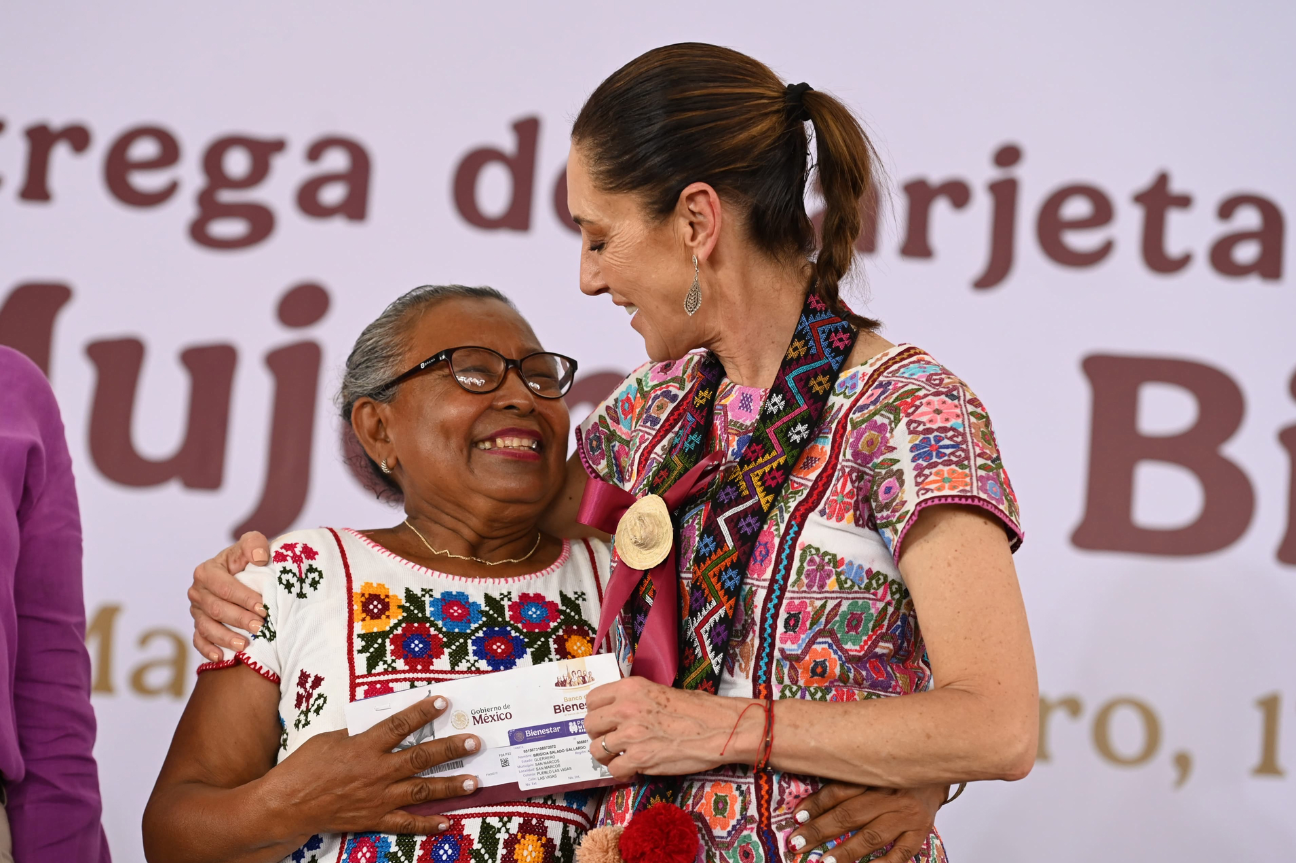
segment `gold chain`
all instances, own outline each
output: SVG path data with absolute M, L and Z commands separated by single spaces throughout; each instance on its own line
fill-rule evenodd
M 456 559 L 476 562 L 488 566 L 496 566 L 509 563 L 520 563 L 525 561 L 533 555 L 540 545 L 543 534 L 538 532 L 535 544 L 527 554 L 519 558 L 496 561 L 488 561 L 477 557 L 457 555 L 448 551 L 439 550 L 432 547 L 428 541 L 410 522 L 408 517 L 404 522 L 418 537 L 432 554 L 445 556 Z

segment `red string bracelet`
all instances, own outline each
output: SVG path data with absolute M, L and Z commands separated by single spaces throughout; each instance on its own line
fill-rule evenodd
M 774 741 L 774 728 L 773 695 L 771 691 L 766 700 L 766 721 L 763 745 L 763 753 L 755 765 L 756 770 L 767 769 Z
M 721 757 L 724 755 L 730 742 L 731 742 L 736 732 L 737 728 L 746 712 L 753 707 L 763 706 L 758 702 L 754 702 L 745 706 L 739 715 L 720 753 Z

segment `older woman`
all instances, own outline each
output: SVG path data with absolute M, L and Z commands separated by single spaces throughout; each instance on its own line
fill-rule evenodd
M 824 782 L 836 780 L 921 791 L 897 796 L 910 808 L 953 782 L 1023 778 L 1032 767 L 1037 729 L 1037 689 L 1032 647 L 1011 553 L 1022 540 L 1018 511 L 985 407 L 965 383 L 922 349 L 878 337 L 877 322 L 855 315 L 840 298 L 874 171 L 873 148 L 847 107 L 805 84 L 786 85 L 764 65 L 734 50 L 684 43 L 650 51 L 613 74 L 591 95 L 574 124 L 567 176 L 570 212 L 582 231 L 581 289 L 626 307 L 651 359 L 582 424 L 565 491 L 546 523 L 568 535 L 585 492 L 603 482 L 636 497 L 658 494 L 677 502 L 671 516 L 678 581 L 619 568 L 612 585 L 613 645 L 627 667 L 651 656 L 654 681 L 635 676 L 590 695 L 591 751 L 618 775 L 639 780 L 607 795 L 599 821 L 619 825 L 656 799 L 672 799 L 694 812 L 704 842 L 700 859 L 786 860 L 872 817 L 876 825 L 824 854 L 823 860 L 845 863 L 896 837 L 886 797 Z M 247 618 L 213 591 L 250 610 L 256 597 L 235 591 L 221 565 L 237 563 L 257 545 L 254 538 L 197 570 L 193 598 L 200 650 L 225 637 L 211 619 Z M 887 859 L 945 860 L 939 836 L 902 830 Z M 814 134 L 815 168 L 825 205 L 819 238 L 803 203 L 810 169 L 807 123 Z M 699 471 L 719 461 L 719 477 L 699 483 Z
M 264 598 L 265 622 L 240 651 L 203 667 L 144 817 L 144 840 L 150 861 L 425 861 L 566 859 L 593 818 L 598 799 L 587 793 L 537 798 L 431 817 L 415 817 L 399 807 L 473 792 L 474 776 L 422 778 L 415 774 L 474 750 L 481 742 L 474 735 L 459 735 L 393 753 L 393 747 L 448 706 L 435 694 L 366 733 L 348 738 L 343 707 L 358 698 L 565 657 L 589 655 L 609 553 L 604 543 L 555 539 L 537 526 L 562 484 L 570 419 L 561 398 L 571 385 L 575 361 L 543 350 L 529 326 L 500 294 L 488 288 L 419 288 L 396 301 L 361 334 L 348 360 L 339 402 L 379 477 L 403 494 L 406 519 L 394 528 L 364 531 L 325 529 L 296 531 L 274 540 L 267 565 L 250 568 L 241 578 Z

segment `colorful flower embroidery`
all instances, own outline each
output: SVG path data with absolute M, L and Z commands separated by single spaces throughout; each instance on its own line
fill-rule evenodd
M 450 827 L 443 833 L 426 837 L 420 847 L 418 863 L 472 863 L 473 838 L 464 832 L 462 819 L 451 819 Z
M 509 619 L 527 632 L 545 632 L 551 629 L 560 617 L 558 605 L 539 594 L 523 593 L 518 600 L 509 604 Z
M 593 655 L 593 634 L 587 626 L 577 624 L 565 626 L 554 639 L 555 651 L 561 659 L 568 659 L 589 656 Z
M 394 619 L 399 617 L 402 609 L 401 600 L 394 594 L 390 593 L 385 585 L 365 582 L 359 592 L 353 594 L 353 620 L 360 624 L 363 632 L 374 632 L 388 629 Z
M 812 591 L 821 591 L 826 589 L 835 572 L 835 556 L 823 554 L 811 554 L 806 557 L 803 570 L 798 574 L 803 578 L 806 589 Z
M 276 549 L 272 557 L 272 563 L 281 564 L 277 571 L 277 582 L 292 595 L 294 591 L 297 599 L 306 599 L 308 587 L 312 592 L 317 590 L 323 578 L 323 571 L 313 563 L 319 556 L 317 551 L 305 543 L 288 542 Z
M 811 614 L 808 600 L 795 600 L 785 604 L 782 631 L 779 637 L 779 644 L 799 645 L 808 630 Z
M 960 427 L 963 415 L 961 406 L 946 394 L 940 394 L 918 401 L 909 414 L 909 418 L 929 426 Z
M 442 636 L 432 632 L 427 623 L 405 623 L 390 638 L 391 656 L 412 671 L 426 672 L 431 670 L 434 662 L 444 654 L 444 642 Z
M 956 468 L 939 468 L 927 475 L 920 485 L 924 489 L 942 494 L 946 494 L 964 491 L 971 488 L 969 471 L 954 467 Z
M 852 522 L 856 496 L 855 485 L 848 476 L 842 475 L 838 480 L 833 491 L 826 500 L 823 515 L 834 522 Z
M 440 623 L 448 630 L 454 632 L 468 632 L 481 621 L 482 615 L 481 605 L 471 600 L 466 592 L 443 592 L 439 597 L 431 600 L 428 604 L 428 613 L 430 617 Z
M 347 863 L 387 863 L 392 847 L 392 841 L 389 836 L 369 833 L 356 835 L 349 839 L 344 851 L 343 860 Z
M 919 440 L 911 445 L 910 452 L 916 462 L 924 462 L 941 461 L 959 450 L 958 444 L 939 434 L 923 435 Z
M 549 836 L 545 826 L 534 818 L 524 818 L 503 842 L 505 852 L 504 863 L 555 863 L 555 843 Z
M 324 681 L 323 677 L 319 675 L 312 675 L 304 669 L 300 671 L 296 686 L 295 708 L 297 712 L 297 716 L 294 722 L 294 728 L 300 731 L 309 726 L 312 717 L 318 717 L 327 702 L 327 695 L 319 690 Z
M 514 668 L 518 659 L 525 655 L 526 649 L 525 641 L 506 627 L 487 627 L 481 635 L 475 637 L 472 642 L 474 656 L 485 661 L 493 672 Z
M 737 812 L 737 792 L 732 783 L 717 782 L 710 785 L 705 792 L 701 810 L 702 817 L 706 820 L 713 833 L 726 833 L 734 822 Z

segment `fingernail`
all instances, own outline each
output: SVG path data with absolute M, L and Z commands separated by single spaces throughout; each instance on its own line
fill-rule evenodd
M 235 648 L 238 650 L 242 650 L 247 646 L 247 642 L 241 638 L 235 638 L 234 641 Z
M 468 752 L 476 751 L 478 747 L 478 741 L 474 738 L 469 738 L 464 742 L 464 747 Z
M 215 662 L 219 662 L 222 658 L 222 654 L 214 651 L 208 655 L 209 660 Z
M 261 549 L 255 549 L 252 553 L 252 559 L 255 564 L 263 564 L 267 561 L 268 557 L 267 553 Z
M 254 606 L 254 610 L 263 615 L 267 613 L 267 609 L 265 605 L 261 603 L 258 603 Z
M 438 832 L 443 832 L 450 827 L 450 822 L 441 822 L 437 828 Z
M 827 855 L 821 858 L 821 863 L 836 863 L 835 857 L 831 855 Z
M 258 633 L 264 621 L 255 618 L 251 620 L 246 628 L 250 633 Z
M 790 843 L 793 849 L 799 851 L 805 846 L 806 842 L 805 838 L 802 836 L 795 836 L 791 838 Z
M 810 820 L 810 813 L 806 810 L 801 810 L 795 813 L 795 819 L 797 823 L 804 824 Z
M 471 778 L 463 781 L 463 788 L 465 792 L 472 792 L 476 787 L 476 780 Z
M 434 701 L 434 707 L 439 710 L 446 708 L 446 700 L 442 697 L 437 697 Z

